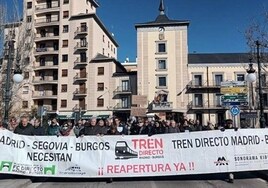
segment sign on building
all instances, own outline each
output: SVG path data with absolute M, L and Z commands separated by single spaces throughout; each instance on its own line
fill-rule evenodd
M 147 116 L 146 115 L 147 108 L 135 107 L 131 107 L 131 116 L 143 117 Z
M 137 105 L 147 105 L 148 101 L 147 96 L 145 95 L 132 95 L 132 104 Z

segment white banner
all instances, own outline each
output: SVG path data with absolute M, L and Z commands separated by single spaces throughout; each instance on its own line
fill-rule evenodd
M 268 170 L 268 129 L 242 129 L 237 131 L 232 130 L 195 132 L 172 134 L 156 135 L 149 137 L 145 135 L 129 136 L 87 136 L 80 138 L 72 137 L 40 136 L 23 136 L 14 134 L 8 131 L 0 131 L 0 173 L 6 173 L 33 176 L 64 177 L 126 177 L 176 175 L 230 172 L 258 170 Z

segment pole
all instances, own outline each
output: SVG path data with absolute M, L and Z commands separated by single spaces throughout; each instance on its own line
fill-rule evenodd
M 11 94 L 11 93 L 10 89 L 11 85 L 10 81 L 11 82 L 10 78 L 11 74 L 11 69 L 13 64 L 14 48 L 14 43 L 12 40 L 8 41 L 8 59 L 6 73 L 6 79 L 5 90 L 4 101 L 5 105 L 4 110 L 4 127 L 6 128 L 8 127 L 9 115 L 9 110 Z
M 264 114 L 263 101 L 264 103 L 263 98 L 262 88 L 261 79 L 261 71 L 260 54 L 260 44 L 258 40 L 256 41 L 257 51 L 257 57 L 258 73 L 258 78 L 259 82 L 258 85 L 259 91 L 258 89 L 259 99 L 260 115 L 260 120 L 259 118 L 260 124 L 260 128 L 265 128 L 266 124 Z

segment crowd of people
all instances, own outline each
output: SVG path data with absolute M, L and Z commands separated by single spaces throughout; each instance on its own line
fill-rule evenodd
M 17 134 L 26 135 L 43 135 L 54 136 L 52 135 L 61 136 L 75 136 L 77 137 L 87 135 L 150 135 L 172 133 L 188 132 L 199 131 L 205 131 L 218 129 L 222 130 L 227 129 L 234 129 L 232 121 L 227 121 L 221 126 L 215 125 L 209 121 L 204 125 L 201 124 L 199 120 L 184 119 L 178 123 L 174 120 L 155 120 L 148 118 L 141 118 L 133 117 L 129 118 L 126 122 L 122 122 L 118 117 L 103 119 L 98 119 L 95 117 L 93 117 L 89 120 L 78 120 L 77 123 L 72 123 L 74 122 L 70 120 L 66 120 L 60 124 L 55 117 L 50 121 L 49 121 L 47 126 L 41 126 L 41 122 L 40 119 L 36 118 L 30 121 L 27 116 L 21 116 L 19 123 L 16 118 L 11 118 L 7 127 L 7 129 Z

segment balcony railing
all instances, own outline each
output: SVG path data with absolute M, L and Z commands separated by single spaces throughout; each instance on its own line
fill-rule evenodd
M 83 111 L 87 110 L 87 105 L 86 104 L 82 105 L 80 105 L 76 104 L 73 108 L 72 110 L 75 112 Z
M 78 97 L 81 96 L 86 96 L 87 94 L 87 89 L 86 88 L 84 89 L 77 89 L 73 92 L 74 96 Z
M 40 34 L 35 37 L 35 40 L 52 39 L 55 39 L 53 38 L 58 39 L 59 37 L 59 35 L 57 34 L 51 33 L 48 33 L 44 34 Z
M 58 52 L 58 48 L 50 47 L 44 47 L 40 48 L 36 48 L 35 51 L 36 54 L 51 54 L 49 53 L 57 54 Z
M 219 103 L 221 102 L 216 101 L 212 101 L 210 105 L 208 102 L 208 101 L 201 103 L 203 102 L 197 103 L 195 103 L 192 101 L 188 103 L 187 108 L 190 109 L 225 109 L 229 107 L 223 106 Z
M 59 3 L 48 3 L 44 4 L 36 5 L 35 8 L 37 12 L 41 10 L 49 9 L 58 8 L 59 8 Z
M 56 100 L 57 96 L 57 92 L 55 91 L 35 91 L 33 95 L 33 98 L 41 98 L 39 99 L 48 98 L 55 98 Z
M 77 75 L 73 78 L 74 80 L 74 82 L 79 81 L 86 81 L 87 79 L 87 75 L 89 74 L 85 73 L 80 73 L 76 74 Z
M 221 84 L 221 82 L 216 82 L 215 80 L 197 81 L 194 80 L 190 81 L 187 85 L 188 88 L 202 88 L 213 87 L 220 88 Z
M 78 42 L 76 46 L 75 45 L 74 50 L 86 50 L 88 47 L 88 42 Z
M 49 25 L 53 24 L 57 24 L 58 26 L 59 18 L 58 16 L 53 16 L 55 17 L 44 18 L 40 18 L 35 20 L 36 27 L 37 26 L 41 25 L 40 26 L 44 24 Z
M 130 87 L 120 86 L 119 86 L 113 91 L 114 95 L 121 94 L 131 94 L 131 90 Z
M 77 34 L 78 35 L 82 34 L 83 35 L 87 34 L 88 28 L 89 27 L 83 26 L 79 26 L 81 27 L 77 27 L 77 29 L 74 34 L 76 38 Z
M 152 110 L 157 111 L 169 111 L 173 109 L 173 103 L 171 102 L 161 102 L 157 103 L 152 103 Z
M 46 63 L 38 63 L 38 64 L 33 66 L 34 69 L 57 69 L 58 67 L 58 63 L 48 62 L 44 62 Z
M 86 58 L 82 58 L 82 59 L 78 57 L 75 61 L 74 64 L 75 68 L 76 66 L 87 65 L 88 61 L 88 60 L 87 56 Z
M 33 83 L 53 83 L 57 84 L 58 83 L 58 79 L 57 79 L 52 76 L 47 76 L 41 77 L 43 76 L 36 76 L 38 77 L 33 77 Z
M 121 103 L 118 103 L 114 106 L 114 110 L 126 110 L 131 108 L 131 105 L 127 103 L 128 104 L 124 103 L 120 102 Z

